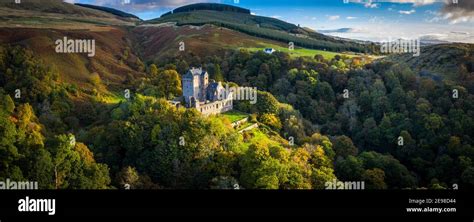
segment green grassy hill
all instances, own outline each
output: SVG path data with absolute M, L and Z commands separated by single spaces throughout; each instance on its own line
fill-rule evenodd
M 189 10 L 180 12 L 179 8 L 173 11 L 179 11 L 176 13 L 168 13 L 159 18 L 147 21 L 146 24 L 157 24 L 170 22 L 175 23 L 179 26 L 186 25 L 197 25 L 210 24 L 231 29 L 253 36 L 277 41 L 285 43 L 292 42 L 297 46 L 313 49 L 342 52 L 344 51 L 361 52 L 375 52 L 375 45 L 366 45 L 344 40 L 337 40 L 331 37 L 320 34 L 277 19 L 253 15 L 246 13 L 230 11 L 220 11 L 212 10 L 212 7 L 206 8 L 201 7 L 194 10 Z

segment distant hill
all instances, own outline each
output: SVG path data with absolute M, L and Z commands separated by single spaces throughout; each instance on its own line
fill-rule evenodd
M 104 25 L 119 25 L 126 26 L 133 25 L 139 20 L 135 17 L 127 17 L 127 14 L 119 11 L 108 11 L 104 9 L 100 10 L 98 8 L 94 9 L 90 7 L 83 7 L 76 5 L 63 2 L 63 0 L 22 0 L 20 4 L 16 4 L 12 1 L 0 0 L 0 27 L 13 27 L 56 28 L 61 29 L 65 28 L 72 29 L 93 29 L 98 27 L 104 29 Z
M 10 1 L 2 0 L 0 3 L 0 7 L 5 8 L 14 9 L 12 10 L 32 11 L 46 13 L 51 13 L 69 15 L 75 15 L 83 17 L 87 16 L 102 17 L 107 17 L 107 15 L 99 11 L 77 7 L 72 4 L 64 3 L 63 0 L 40 0 L 42 1 L 34 0 L 22 0 L 20 4 L 15 4 L 14 1 Z
M 174 10 L 164 14 L 162 17 L 173 13 L 189 12 L 203 10 L 221 11 L 232 12 L 242 13 L 246 14 L 250 14 L 250 10 L 230 5 L 213 3 L 196 3 L 198 4 L 193 4 L 184 6 L 174 9 Z
M 76 3 L 75 5 L 98 10 L 110 13 L 121 17 L 130 18 L 134 18 L 138 20 L 142 20 L 140 18 L 132 14 L 127 13 L 122 11 L 111 8 L 99 6 L 92 5 L 88 4 L 84 4 Z
M 264 48 L 270 46 L 286 47 L 284 43 L 279 42 L 252 36 L 233 30 L 225 28 L 217 27 L 213 25 L 205 25 L 197 27 L 188 25 L 176 26 L 169 24 L 158 26 L 139 26 L 133 29 L 134 38 L 139 46 L 136 50 L 140 51 L 144 61 L 160 61 L 167 58 L 172 58 L 184 54 L 176 49 L 181 41 L 186 42 L 186 54 L 192 54 L 204 58 L 208 55 L 222 55 L 227 51 L 232 51 L 241 48 Z
M 202 3 L 203 4 L 185 6 L 174 10 L 165 14 L 159 18 L 146 21 L 147 24 L 175 23 L 179 26 L 186 25 L 194 25 L 198 26 L 206 24 L 210 24 L 231 29 L 257 37 L 278 41 L 287 44 L 292 41 L 295 45 L 311 49 L 316 49 L 341 52 L 343 51 L 362 52 L 377 52 L 375 44 L 361 44 L 356 42 L 332 38 L 328 36 L 273 18 L 253 15 L 247 10 L 226 5 Z
M 414 56 L 410 54 L 402 54 L 390 55 L 383 60 L 399 63 L 404 63 L 410 66 L 414 70 L 418 71 L 420 75 L 429 76 L 436 80 L 443 79 L 451 79 L 449 80 L 459 79 L 460 75 L 474 75 L 474 44 L 452 43 L 450 44 L 442 44 L 426 46 L 421 48 L 420 56 Z

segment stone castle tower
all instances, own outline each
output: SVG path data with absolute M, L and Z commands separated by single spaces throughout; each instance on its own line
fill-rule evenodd
M 183 94 L 186 104 L 192 104 L 192 98 L 197 101 L 206 101 L 206 90 L 209 84 L 209 80 L 208 73 L 202 70 L 202 68 L 191 68 L 182 78 Z
M 227 111 L 233 108 L 232 98 L 232 94 L 225 94 L 225 90 L 221 83 L 217 83 L 212 80 L 210 82 L 208 73 L 202 70 L 202 68 L 191 68 L 186 74 L 182 76 L 183 95 L 186 108 L 195 108 L 199 111 L 204 114 L 215 114 Z

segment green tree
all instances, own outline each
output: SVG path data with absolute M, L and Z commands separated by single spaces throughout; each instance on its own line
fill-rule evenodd
M 181 82 L 179 74 L 174 70 L 164 70 L 159 76 L 159 87 L 164 90 L 163 91 L 166 98 L 171 99 L 175 96 L 181 95 L 182 93 Z
M 333 144 L 334 151 L 336 152 L 336 155 L 341 156 L 345 158 L 350 155 L 355 156 L 357 155 L 358 150 L 356 146 L 355 146 L 350 138 L 344 135 L 340 136 L 337 136 L 334 141 Z
M 224 77 L 223 75 L 219 64 L 215 64 L 215 72 L 214 76 L 216 77 L 214 77 L 216 82 L 220 82 L 224 81 Z
M 338 159 L 335 165 L 335 173 L 337 177 L 338 178 L 345 181 L 355 181 L 360 180 L 361 177 L 362 179 L 362 175 L 364 172 L 364 166 L 363 161 L 362 161 L 356 157 L 352 156 L 349 156 L 345 159 Z
M 274 114 L 265 113 L 259 116 L 259 121 L 266 125 L 270 126 L 273 129 L 277 131 L 279 131 L 282 127 L 281 123 L 277 116 Z
M 363 174 L 361 179 L 365 182 L 368 189 L 386 189 L 387 187 L 384 180 L 385 174 L 383 170 L 376 168 L 372 169 L 369 169 L 365 170 Z
M 140 177 L 138 173 L 134 167 L 128 166 L 128 167 L 121 168 L 123 169 L 116 175 L 116 180 L 120 186 L 120 188 L 131 189 L 135 189 L 139 187 L 140 185 Z
M 157 77 L 158 75 L 158 69 L 156 65 L 155 64 L 151 64 L 150 66 L 149 75 L 153 77 Z

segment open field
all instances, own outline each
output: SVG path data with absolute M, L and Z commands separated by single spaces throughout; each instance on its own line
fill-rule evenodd
M 297 47 L 296 46 L 294 50 L 289 50 L 289 48 L 287 47 L 283 47 L 279 45 L 265 44 L 266 47 L 254 47 L 244 48 L 247 49 L 253 52 L 265 50 L 263 49 L 268 48 L 272 48 L 276 50 L 277 51 L 284 52 L 288 53 L 291 57 L 299 57 L 304 56 L 313 57 L 318 54 L 322 55 L 325 59 L 331 59 L 335 57 L 333 56 L 340 55 L 345 55 L 351 58 L 356 56 L 358 55 L 340 53 L 328 51 L 320 50 L 309 49 Z
M 232 111 L 229 111 L 221 114 L 225 117 L 228 118 L 231 122 L 235 122 L 236 121 L 241 120 L 249 116 L 248 114 L 235 110 L 230 110 Z

